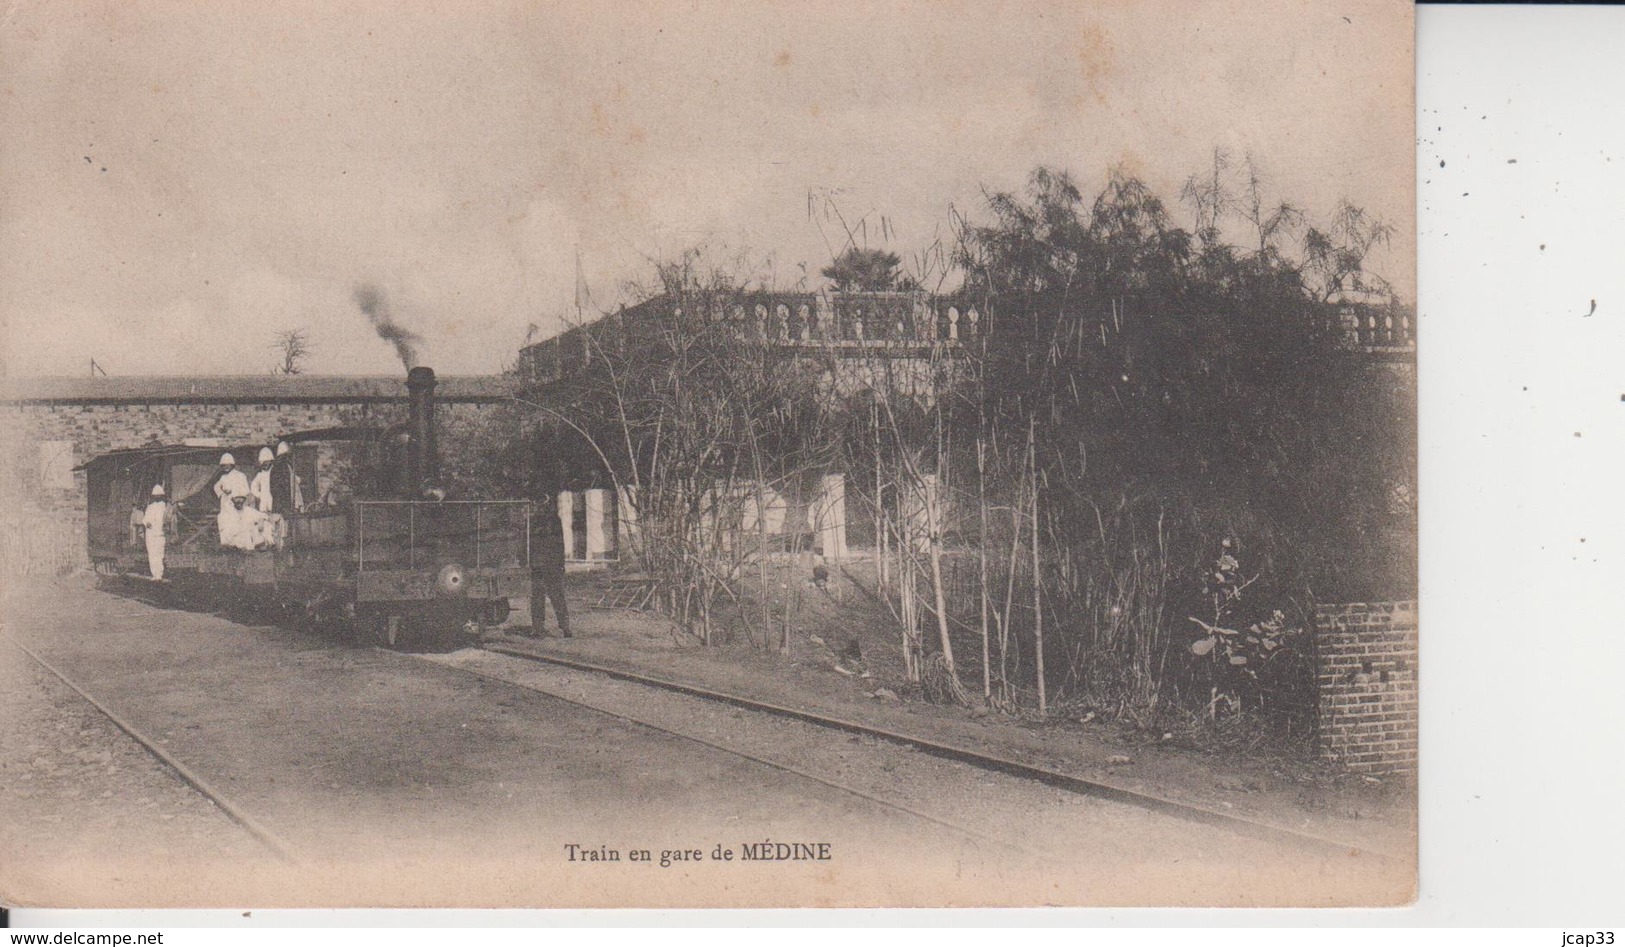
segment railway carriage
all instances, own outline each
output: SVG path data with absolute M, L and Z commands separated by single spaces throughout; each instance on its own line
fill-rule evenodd
M 505 621 L 511 597 L 529 597 L 531 503 L 524 500 L 460 500 L 439 498 L 436 479 L 432 370 L 417 367 L 408 377 L 410 421 L 388 428 L 333 428 L 282 435 L 303 503 L 282 514 L 276 547 L 251 552 L 222 546 L 217 527 L 218 501 L 213 492 L 221 450 L 252 459 L 261 446 L 196 442 L 113 451 L 86 462 L 88 555 L 99 573 L 137 578 L 148 575 L 147 554 L 128 524 L 132 505 L 145 502 L 153 486 L 163 484 L 175 515 L 165 557 L 166 577 L 178 591 L 216 601 L 251 601 L 329 625 L 346 627 L 387 646 L 443 649 L 476 640 L 481 627 Z

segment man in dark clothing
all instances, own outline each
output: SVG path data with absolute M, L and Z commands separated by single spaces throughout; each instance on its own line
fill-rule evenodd
M 530 563 L 532 636 L 542 636 L 545 628 L 545 602 L 550 599 L 562 637 L 572 637 L 565 595 L 565 553 L 562 524 L 559 519 L 555 495 L 543 491 L 537 497 L 533 507 L 530 527 Z
M 277 445 L 273 462 L 270 472 L 270 487 L 272 499 L 272 509 L 284 515 L 302 510 L 304 504 L 304 498 L 302 494 L 302 480 L 295 469 L 295 457 L 289 444 L 284 440 Z

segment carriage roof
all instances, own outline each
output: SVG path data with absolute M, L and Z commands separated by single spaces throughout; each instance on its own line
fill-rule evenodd
M 188 461 L 200 458 L 213 458 L 224 452 L 235 452 L 245 449 L 240 446 L 221 445 L 203 446 L 183 445 L 150 445 L 141 447 L 119 449 L 91 458 L 73 470 L 103 472 L 121 467 L 132 467 L 141 462 L 153 460 Z
M 263 443 L 233 444 L 222 441 L 205 444 L 191 443 L 164 445 L 157 444 L 116 449 L 90 459 L 72 469 L 79 471 L 118 469 L 121 465 L 127 468 L 144 461 L 195 462 L 201 457 L 212 464 L 219 454 L 228 452 L 236 456 L 246 455 L 247 459 L 239 461 L 239 466 L 252 466 L 257 449 L 279 442 L 294 444 L 340 441 L 374 441 L 386 437 L 395 427 L 371 427 L 348 426 L 316 429 L 280 434 Z

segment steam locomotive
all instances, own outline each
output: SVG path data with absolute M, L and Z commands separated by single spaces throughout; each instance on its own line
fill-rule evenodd
M 531 503 L 524 500 L 446 500 L 439 489 L 433 370 L 419 366 L 408 373 L 409 421 L 390 427 L 340 427 L 288 433 L 278 438 L 291 447 L 283 463 L 300 499 L 282 517 L 274 548 L 250 552 L 223 546 L 217 530 L 219 455 L 223 449 L 250 460 L 262 446 L 195 442 L 112 451 L 81 465 L 87 476 L 87 552 L 98 573 L 134 581 L 148 575 L 147 555 L 130 524 L 131 509 L 145 504 L 154 485 L 163 485 L 175 518 L 165 557 L 166 586 L 176 594 L 217 602 L 251 602 L 318 625 L 340 628 L 391 648 L 444 650 L 475 642 L 483 627 L 503 623 L 512 597 L 529 597 Z

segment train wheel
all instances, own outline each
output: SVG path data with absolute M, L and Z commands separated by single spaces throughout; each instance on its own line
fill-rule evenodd
M 489 601 L 482 607 L 479 621 L 488 626 L 494 627 L 502 625 L 511 615 L 512 609 L 510 600 L 506 598 L 497 598 Z
M 433 653 L 448 653 L 480 644 L 484 628 L 474 619 L 459 620 L 457 617 L 443 614 L 421 619 L 412 625 L 408 646 L 416 650 L 422 650 Z
M 476 620 L 469 619 L 455 625 L 452 630 L 452 639 L 449 643 L 449 650 L 458 650 L 470 647 L 478 647 L 483 639 L 483 626 Z
M 357 616 L 356 625 L 360 642 L 393 650 L 399 647 L 404 638 L 404 630 L 401 616 L 378 612 L 369 612 Z

